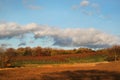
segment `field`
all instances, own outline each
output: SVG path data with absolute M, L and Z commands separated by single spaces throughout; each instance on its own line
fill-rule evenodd
M 0 60 L 0 80 L 120 80 L 120 46 L 116 46 L 114 47 L 100 50 L 96 51 L 90 50 L 92 49 L 83 48 L 72 50 L 60 50 L 54 49 L 35 47 L 37 48 L 24 48 L 14 49 L 10 48 L 6 50 L 7 51 L 1 53 Z
M 63 55 L 49 56 L 36 56 L 32 57 L 34 56 L 29 56 L 15 57 L 13 63 L 12 61 L 12 66 L 25 66 L 31 64 L 35 64 L 33 65 L 40 64 L 38 65 L 51 64 L 66 64 L 67 62 L 67 64 L 82 63 L 86 63 L 97 62 L 101 62 L 105 61 L 106 55 L 91 53 L 87 54 L 69 54 Z
M 82 63 L 66 64 L 58 64 L 42 65 L 40 66 L 36 65 L 36 67 L 32 67 L 28 66 L 30 67 L 13 68 L 9 68 L 1 69 L 0 72 L 0 80 L 120 80 L 120 61 L 116 62 L 105 62 L 89 63 Z

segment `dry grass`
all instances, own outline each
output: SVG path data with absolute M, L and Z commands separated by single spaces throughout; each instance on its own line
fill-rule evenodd
M 54 65 L 50 66 L 52 65 L 48 65 L 44 66 L 46 65 L 39 67 L 28 67 L 18 68 L 8 69 L 4 69 L 0 70 L 0 80 L 120 80 L 120 62 L 112 62 L 110 63 L 95 63 L 89 64 L 91 63 L 86 64 L 88 63 L 78 64 L 68 64 Z

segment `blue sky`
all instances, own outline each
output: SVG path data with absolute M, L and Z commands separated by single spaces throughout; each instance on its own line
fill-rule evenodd
M 12 34 L 16 32 L 17 26 L 13 32 L 13 33 L 8 29 L 5 30 L 6 33 L 8 32 L 9 34 L 10 35 L 1 33 L 4 31 L 4 30 L 0 32 L 0 44 L 2 45 L 7 43 L 11 47 L 19 47 L 17 46 L 21 43 L 25 43 L 24 44 L 19 46 L 33 46 L 31 47 L 38 46 L 49 47 L 53 46 L 68 47 L 66 42 L 70 42 L 71 45 L 68 46 L 74 47 L 78 47 L 83 46 L 87 47 L 91 46 L 98 46 L 98 43 L 103 46 L 104 45 L 113 45 L 106 43 L 101 37 L 100 40 L 104 42 L 100 42 L 96 43 L 93 45 L 91 44 L 96 41 L 90 41 L 84 43 L 86 44 L 82 44 L 85 42 L 80 41 L 81 37 L 82 39 L 84 38 L 80 36 L 82 31 L 85 31 L 84 32 L 81 36 L 86 36 L 87 31 L 89 31 L 88 34 L 93 28 L 95 33 L 97 30 L 101 35 L 103 34 L 108 36 L 104 39 L 115 37 L 115 39 L 113 40 L 108 40 L 112 43 L 117 44 L 118 41 L 119 43 L 120 29 L 120 8 L 120 0 L 0 0 L 0 21 L 1 25 L 0 27 L 1 31 L 4 23 L 9 29 L 10 27 L 10 23 L 14 23 L 14 25 L 18 25 L 21 27 L 26 27 L 26 25 L 28 25 L 32 23 L 39 25 L 37 28 L 46 26 L 45 30 L 46 32 L 46 29 L 51 28 L 49 32 L 50 32 L 53 27 L 59 29 L 54 29 L 57 31 L 62 30 L 58 33 L 66 32 L 65 31 L 69 28 L 72 34 L 77 28 L 83 30 L 81 31 L 77 30 L 78 32 L 77 37 L 73 38 L 73 37 L 77 35 L 74 33 L 74 35 L 69 37 L 69 33 L 60 34 L 62 35 L 62 37 L 58 35 L 55 31 L 53 36 L 53 34 L 46 34 L 44 31 L 44 38 L 42 34 L 42 37 L 40 36 L 42 31 L 36 31 L 32 32 L 33 34 L 26 32 L 23 34 L 14 35 Z M 15 38 L 19 36 L 23 36 L 25 37 L 21 39 Z M 40 37 L 36 39 L 33 37 L 37 35 L 36 34 Z M 28 41 L 34 42 L 32 43 L 28 43 Z M 67 38 L 64 36 L 68 34 Z M 74 41 L 78 41 L 78 43 L 76 42 Z M 64 44 L 64 46 L 62 45 L 60 44 Z M 98 39 L 99 37 L 95 38 Z M 109 36 L 113 35 L 112 36 L 112 37 Z M 93 34 L 89 35 L 90 36 Z M 63 41 L 65 42 L 60 42 Z M 117 42 L 112 42 L 115 41 Z

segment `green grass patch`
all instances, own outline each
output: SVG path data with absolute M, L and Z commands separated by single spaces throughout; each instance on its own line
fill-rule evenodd
M 47 61 L 43 60 L 39 61 L 35 60 L 28 60 L 26 61 L 17 61 L 12 63 L 12 66 L 19 67 L 20 66 L 24 66 L 28 64 L 34 64 L 32 65 L 36 64 L 34 65 L 38 64 L 40 65 L 49 64 L 62 64 L 67 62 L 57 61 Z
M 104 55 L 93 55 L 95 56 L 91 56 L 83 58 L 76 58 L 72 57 L 74 58 L 69 58 L 67 59 L 69 63 L 87 63 L 96 62 L 100 62 L 105 61 L 106 56 Z

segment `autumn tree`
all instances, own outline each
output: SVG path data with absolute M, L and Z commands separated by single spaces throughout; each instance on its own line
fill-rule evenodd
M 113 47 L 109 48 L 108 49 L 110 56 L 111 54 L 114 59 L 114 61 L 115 61 L 119 60 L 120 56 L 120 45 L 114 45 Z
M 4 60 L 4 56 L 5 48 L 4 50 L 1 46 L 0 49 L 0 67 L 3 68 L 4 67 L 4 63 L 3 58 Z
M 43 52 L 42 53 L 42 48 L 38 46 L 39 47 L 32 48 L 32 56 L 42 56 Z
M 25 48 L 20 47 L 20 48 L 17 49 L 16 52 L 18 56 L 24 56 L 25 52 Z
M 80 48 L 76 50 L 76 53 L 90 53 L 95 52 L 91 49 L 87 48 Z
M 51 56 L 59 55 L 58 54 L 58 50 L 56 49 L 52 49 L 51 52 Z
M 30 47 L 26 47 L 24 50 L 24 54 L 22 55 L 27 56 L 31 56 L 32 54 L 32 49 Z
M 5 67 L 7 67 L 11 66 L 11 64 L 14 59 L 14 57 L 18 56 L 16 54 L 16 53 L 15 49 L 12 48 L 8 48 L 8 50 L 7 48 L 4 54 L 4 63 Z
M 44 48 L 43 51 L 43 56 L 51 56 L 52 48 Z

